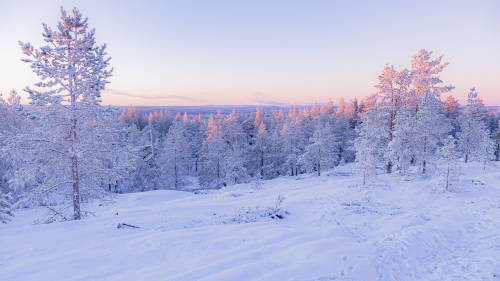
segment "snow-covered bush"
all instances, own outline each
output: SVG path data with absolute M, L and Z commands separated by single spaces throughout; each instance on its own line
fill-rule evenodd
M 280 194 L 276 199 L 274 206 L 265 208 L 263 210 L 260 206 L 254 207 L 245 207 L 238 209 L 235 213 L 227 222 L 230 223 L 239 223 L 237 224 L 255 222 L 267 219 L 284 219 L 288 212 L 281 206 L 284 200 L 284 196 Z
M 5 193 L 4 194 L 0 188 L 0 222 L 3 223 L 7 223 L 13 215 L 12 213 L 11 198 L 9 194 Z

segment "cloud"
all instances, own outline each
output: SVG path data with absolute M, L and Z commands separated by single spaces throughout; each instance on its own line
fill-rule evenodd
M 156 95 L 152 96 L 142 95 L 138 95 L 132 94 L 118 90 L 112 89 L 108 89 L 107 92 L 112 95 L 116 95 L 144 99 L 150 99 L 148 100 L 155 99 L 174 99 L 193 102 L 198 102 L 200 101 L 190 96 L 172 95 Z

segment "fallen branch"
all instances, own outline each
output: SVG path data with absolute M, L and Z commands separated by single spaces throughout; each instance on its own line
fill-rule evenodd
M 119 223 L 117 226 L 117 228 L 120 228 L 125 226 L 133 228 L 140 228 L 140 227 L 132 225 L 125 223 Z
M 51 211 L 56 215 L 60 216 L 64 221 L 69 221 L 69 219 L 65 217 L 62 213 L 56 210 L 55 209 L 48 206 L 45 207 L 47 208 Z

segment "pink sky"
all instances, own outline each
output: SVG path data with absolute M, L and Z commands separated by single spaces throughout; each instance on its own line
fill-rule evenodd
M 151 1 L 146 5 L 139 1 L 63 1 L 56 2 L 32 2 L 14 1 L 0 4 L 0 62 L 0 92 L 5 93 L 14 88 L 23 95 L 22 89 L 36 81 L 28 66 L 21 62 L 22 54 L 17 44 L 18 40 L 28 41 L 37 46 L 41 46 L 41 21 L 53 25 L 57 22 L 60 4 L 68 9 L 76 5 L 89 19 L 90 26 L 96 29 L 98 43 L 107 43 L 115 71 L 108 89 L 103 95 L 104 103 L 118 105 L 203 105 L 212 104 L 231 105 L 254 104 L 308 104 L 327 101 L 331 97 L 335 102 L 342 96 L 347 100 L 356 97 L 361 98 L 375 91 L 374 86 L 386 63 L 392 63 L 399 69 L 410 66 L 412 56 L 421 48 L 433 51 L 435 55 L 444 55 L 444 60 L 451 62 L 441 75 L 443 82 L 457 86 L 452 94 L 464 102 L 469 88 L 476 87 L 486 104 L 500 105 L 500 36 L 499 1 L 371 1 L 351 3 L 347 1 L 251 1 L 247 2 L 221 1 Z

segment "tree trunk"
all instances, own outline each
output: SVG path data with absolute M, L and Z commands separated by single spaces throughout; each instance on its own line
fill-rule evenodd
M 495 159 L 495 161 L 499 161 L 500 159 L 500 141 L 498 141 L 497 144 L 495 156 L 496 156 Z
M 468 161 L 469 155 L 470 145 L 470 141 L 471 140 L 467 139 L 467 144 L 465 158 L 465 163 L 469 162 Z
M 321 152 L 321 148 L 319 148 L 318 151 L 317 166 L 318 174 L 317 172 L 318 176 L 322 175 L 320 173 L 321 167 L 320 162 Z
M 448 191 L 449 189 L 449 179 L 450 167 L 448 163 L 447 170 L 446 179 L 445 190 Z
M 217 179 L 220 179 L 220 164 L 218 158 L 217 161 Z
M 175 189 L 178 189 L 178 181 L 177 164 L 176 149 L 174 149 L 174 185 Z
M 366 183 L 367 173 L 367 169 L 365 168 L 363 171 L 363 187 Z
M 77 220 L 81 219 L 80 204 L 80 195 L 79 186 L 78 165 L 78 160 L 76 156 L 72 156 L 72 168 L 73 188 L 73 199 L 74 215 L 74 219 Z
M 76 103 L 77 101 L 75 91 L 75 86 L 77 85 L 74 71 L 73 60 L 70 43 L 68 43 L 68 57 L 70 66 L 72 66 L 68 68 L 72 71 L 70 75 L 69 84 L 69 92 L 71 99 L 71 107 L 73 112 L 71 116 L 72 120 L 71 135 L 72 157 L 72 166 L 73 196 L 74 218 L 76 220 L 81 220 L 80 201 L 79 178 L 78 165 L 78 161 L 77 152 L 75 148 L 75 144 L 77 139 L 77 135 L 76 131 L 77 127 L 77 120 L 75 115 L 77 110 L 76 107 Z M 75 27 L 74 34 L 74 39 L 77 40 L 78 35 Z
M 263 149 L 261 149 L 260 158 L 260 178 L 263 179 L 264 170 L 263 166 L 264 168 L 264 153 Z
M 149 121 L 149 133 L 150 141 L 151 151 L 152 159 L 154 159 L 154 149 L 153 142 L 152 125 L 152 121 Z

